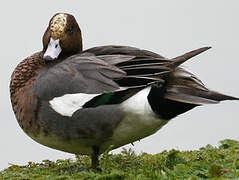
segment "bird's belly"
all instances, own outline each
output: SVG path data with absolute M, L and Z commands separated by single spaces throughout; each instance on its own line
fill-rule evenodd
M 153 134 L 156 132 L 169 121 L 161 119 L 157 117 L 150 114 L 145 114 L 145 115 L 134 113 L 130 113 L 128 112 L 114 131 L 113 135 L 106 141 L 100 146 L 100 151 L 102 152 L 108 148 L 109 146 L 113 145 L 113 149 L 120 147 L 129 143 L 135 142 L 136 141 Z
M 48 134 L 47 136 L 42 132 L 37 136 L 33 136 L 29 135 L 32 139 L 41 144 L 48 147 L 58 150 L 70 153 L 77 154 L 83 154 L 88 155 L 92 154 L 92 146 L 89 145 L 91 144 L 84 139 L 64 139 L 55 135 L 56 134 Z
M 136 141 L 153 134 L 158 131 L 161 127 L 165 125 L 168 121 L 159 118 L 148 114 L 143 115 L 143 114 L 132 113 L 128 112 L 121 121 L 115 129 L 112 136 L 107 138 L 103 143 L 99 144 L 99 148 L 101 153 L 105 151 L 109 146 L 113 145 L 113 149 L 117 148 L 122 146 Z M 54 135 L 56 134 L 48 133 L 47 135 L 43 132 L 41 132 L 36 136 L 29 135 L 31 138 L 41 144 L 51 148 L 71 153 L 78 154 L 84 154 L 88 155 L 92 154 L 92 146 L 95 146 L 89 140 L 80 138 L 74 139 L 67 139 Z
M 114 149 L 129 143 L 131 143 L 153 134 L 169 121 L 161 119 L 153 112 L 150 105 L 149 105 L 147 97 L 151 87 L 147 87 L 135 95 L 123 102 L 122 104 L 109 106 L 85 109 L 74 114 L 77 118 L 72 119 L 68 117 L 63 118 L 60 116 L 58 120 L 53 122 L 60 124 L 54 125 L 47 115 L 41 119 L 49 119 L 42 121 L 52 129 L 46 136 L 42 131 L 38 136 L 31 137 L 36 141 L 46 146 L 63 151 L 78 154 L 91 154 L 93 145 L 99 147 L 100 153 L 104 152 L 112 144 Z M 89 135 L 84 139 L 81 133 L 77 135 L 77 126 L 87 130 L 86 131 L 92 132 L 92 135 Z M 53 115 L 51 116 L 57 118 L 59 116 L 56 112 L 52 111 Z M 91 124 L 93 125 L 85 123 L 89 119 Z M 53 126 L 57 126 L 54 130 Z M 64 136 L 58 135 L 60 134 L 64 134 Z M 96 123 L 100 126 L 95 126 Z M 61 124 L 65 122 L 65 125 Z M 102 129 L 105 125 L 106 127 Z

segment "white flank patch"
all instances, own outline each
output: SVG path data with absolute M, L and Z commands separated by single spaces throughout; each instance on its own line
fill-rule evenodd
M 63 96 L 54 98 L 50 101 L 49 100 L 50 105 L 55 111 L 64 116 L 68 116 L 71 117 L 73 113 L 79 109 L 81 109 L 84 104 L 89 101 L 93 98 L 101 94 L 90 94 L 78 93 L 76 94 L 67 94 Z
M 127 111 L 132 112 L 138 114 L 150 114 L 154 113 L 152 110 L 147 98 L 149 93 L 151 89 L 151 87 L 148 87 L 140 91 L 136 94 L 128 99 L 122 103 L 122 107 Z
M 151 87 L 146 87 L 146 88 L 140 91 L 139 92 L 122 103 L 121 106 L 123 110 L 125 113 L 125 115 L 121 120 L 118 126 L 115 128 L 112 136 L 99 147 L 104 150 L 108 148 L 110 145 L 114 145 L 114 148 L 120 147 L 126 144 L 134 142 L 157 132 L 161 127 L 165 125 L 168 121 L 159 118 L 152 110 L 147 98 L 149 93 L 151 89 Z

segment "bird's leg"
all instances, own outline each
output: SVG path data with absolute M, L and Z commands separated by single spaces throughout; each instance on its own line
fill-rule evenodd
M 93 148 L 93 152 L 91 156 L 91 168 L 96 169 L 98 167 L 99 163 L 98 156 L 99 158 L 99 148 L 96 146 L 91 147 Z

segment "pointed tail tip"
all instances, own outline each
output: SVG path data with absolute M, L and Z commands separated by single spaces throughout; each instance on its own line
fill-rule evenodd
M 197 55 L 202 53 L 203 52 L 208 50 L 212 48 L 213 47 L 208 46 L 207 47 L 203 47 L 189 52 L 177 57 L 172 59 L 172 63 L 171 61 L 168 66 L 174 68 L 178 67 L 180 65 L 191 58 Z
M 183 56 L 184 56 L 186 60 L 187 60 L 193 57 L 206 51 L 212 48 L 210 47 L 204 47 L 197 49 L 184 54 Z
M 212 94 L 214 98 L 219 101 L 232 100 L 239 100 L 239 98 L 237 97 L 232 96 L 219 93 L 214 91 L 215 92 L 212 92 L 211 96 Z
M 212 48 L 213 47 L 208 47 L 210 46 L 206 47 L 203 47 L 189 52 L 184 54 L 183 56 L 184 56 L 186 60 L 187 60 L 193 57 L 206 51 Z
M 203 47 L 196 50 L 195 51 L 199 50 L 197 51 L 199 51 L 198 55 L 199 54 L 212 48 L 211 46 L 206 46 L 208 47 Z M 197 55 L 197 54 L 196 53 L 196 55 Z
M 201 48 L 207 50 L 213 48 L 210 46 L 205 46 L 207 47 L 203 47 Z
M 231 96 L 228 96 L 230 97 L 226 100 L 239 100 L 239 98 Z

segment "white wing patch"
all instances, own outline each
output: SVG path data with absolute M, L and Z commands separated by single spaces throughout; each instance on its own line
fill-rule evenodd
M 67 94 L 63 96 L 60 97 L 56 97 L 49 101 L 51 107 L 58 113 L 64 116 L 68 116 L 71 117 L 76 110 L 81 109 L 84 104 L 89 101 L 93 98 L 101 94 L 90 94 L 78 93 L 76 94 Z

